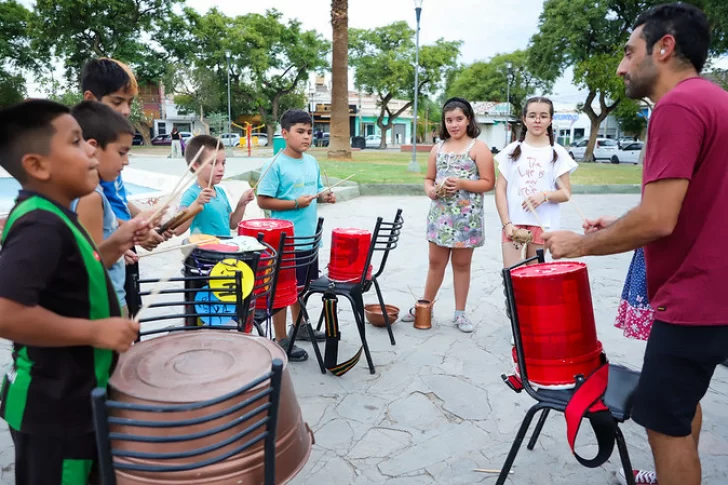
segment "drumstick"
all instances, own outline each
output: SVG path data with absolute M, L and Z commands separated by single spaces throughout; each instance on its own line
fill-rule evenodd
M 254 192 L 259 184 L 267 174 L 268 172 L 272 167 L 276 161 L 276 160 L 281 152 L 279 151 L 274 157 L 270 164 L 263 174 L 259 178 L 256 182 L 252 189 L 253 189 Z
M 162 206 L 157 209 L 150 218 L 148 218 L 151 222 L 158 217 L 172 202 L 181 191 L 185 189 L 185 184 L 180 185 L 181 181 L 185 179 L 187 175 L 186 173 L 182 178 L 178 184 L 178 186 L 169 197 Z M 198 171 L 205 167 L 208 164 L 213 161 L 213 157 L 209 157 L 198 169 Z M 190 167 L 197 160 L 193 160 L 188 167 Z
M 208 189 L 211 187 L 213 178 L 214 176 L 214 171 L 216 163 L 218 151 L 220 143 L 220 142 L 219 138 L 216 138 L 216 145 L 213 163 L 208 183 L 207 187 Z
M 157 283 L 146 298 L 146 302 L 140 309 L 134 317 L 134 321 L 138 323 L 142 314 L 149 308 L 153 300 L 163 289 L 164 285 L 176 275 L 181 269 L 175 265 L 171 265 L 169 271 Z M 184 257 L 186 257 L 192 252 L 193 248 L 188 247 L 183 250 Z
M 576 202 L 573 198 L 571 192 L 564 186 L 563 182 L 561 182 L 559 178 L 556 178 L 556 184 L 560 190 L 565 190 L 568 195 L 568 198 L 582 219 L 585 224 L 587 223 L 587 219 L 585 215 Z
M 532 213 L 536 219 L 540 228 L 541 228 L 543 232 L 546 232 L 544 228 L 544 226 L 541 220 L 531 202 L 528 196 L 524 196 L 524 199 L 527 205 L 527 206 Z
M 323 171 L 325 179 L 326 184 L 329 188 L 330 191 L 330 183 L 327 174 L 326 170 L 324 169 Z
M 199 242 L 191 243 L 176 245 L 146 253 L 138 256 L 140 258 L 160 254 L 186 248 L 188 247 L 197 246 L 213 242 L 217 240 L 217 238 L 211 238 Z
M 321 191 L 314 195 L 314 197 L 317 197 L 327 191 L 331 191 L 334 188 L 346 181 L 355 176 L 357 174 L 353 174 L 348 177 L 344 179 L 341 180 L 332 186 L 328 188 Z
M 495 469 L 483 469 L 477 468 L 472 471 L 484 473 L 501 473 L 501 470 Z M 514 472 L 515 471 L 511 470 L 507 473 L 512 474 L 514 474 Z

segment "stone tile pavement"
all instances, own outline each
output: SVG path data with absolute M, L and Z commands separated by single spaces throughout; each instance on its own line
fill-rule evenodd
M 500 469 L 522 417 L 533 401 L 526 394 L 515 394 L 502 383 L 499 375 L 510 370 L 510 327 L 504 313 L 498 221 L 492 196 L 486 198 L 487 243 L 475 252 L 468 311 L 477 328 L 473 334 L 462 334 L 450 321 L 453 309 L 451 274 L 448 270 L 434 315 L 434 329 L 419 331 L 400 321 L 394 327 L 397 346 L 391 346 L 385 330 L 368 326 L 368 338 L 377 372 L 370 376 L 363 360 L 349 373 L 340 378 L 319 373 L 313 354 L 308 362 L 289 364 L 300 406 L 317 439 L 311 457 L 292 485 L 422 485 L 495 484 L 495 475 L 476 473 L 473 468 Z M 405 225 L 400 247 L 393 253 L 382 281 L 385 300 L 405 311 L 412 303 L 411 291 L 421 293 L 427 269 L 427 247 L 424 232 L 428 201 L 425 197 L 362 197 L 336 205 L 320 207 L 327 231 L 337 227 L 373 228 L 377 216 L 392 218 L 397 208 L 404 208 Z M 614 473 L 618 466 L 617 454 L 603 467 L 590 470 L 579 465 L 569 452 L 562 415 L 551 415 L 534 452 L 522 448 L 508 483 L 515 485 L 580 485 L 584 483 L 617 484 Z M 585 259 L 588 264 L 598 333 L 611 360 L 639 369 L 645 343 L 626 339 L 612 324 L 631 254 Z M 728 369 L 719 366 L 704 402 L 704 421 L 700 447 L 705 485 L 728 484 Z M 582 195 L 574 198 L 587 215 L 622 214 L 638 201 L 635 195 Z M 652 462 L 644 431 L 632 422 L 623 427 L 635 467 L 650 467 Z M 349 357 L 359 348 L 352 315 L 343 300 L 339 306 L 342 330 L 341 357 Z M 172 252 L 142 260 L 142 275 L 164 275 L 170 265 L 179 264 L 179 253 Z M 1 484 L 12 484 L 13 452 L 9 435 L 5 429 L 0 430 Z M 595 448 L 590 428 L 583 427 L 578 448 L 587 457 Z M 577 229 L 581 224 L 577 212 L 567 204 L 562 210 L 564 227 Z M 10 356 L 6 341 L 0 351 L 0 364 L 7 366 Z M 322 303 L 311 298 L 310 313 L 316 317 Z M 322 268 L 328 259 L 328 246 L 322 250 Z M 367 303 L 376 301 L 374 294 L 364 296 Z M 310 343 L 300 344 L 310 351 Z

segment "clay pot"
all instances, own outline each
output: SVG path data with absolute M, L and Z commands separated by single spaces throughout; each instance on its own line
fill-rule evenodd
M 284 350 L 270 340 L 236 332 L 204 329 L 170 334 L 140 342 L 120 357 L 118 365 L 109 383 L 110 398 L 118 401 L 141 404 L 179 404 L 203 401 L 229 393 L 269 371 L 273 358 L 279 358 L 286 364 L 283 373 L 276 447 L 276 484 L 286 483 L 300 471 L 308 459 L 314 437 L 303 419 L 295 394 Z M 264 476 L 264 454 L 262 441 L 246 451 L 214 465 L 185 472 L 161 473 L 147 473 L 116 470 L 117 485 L 260 485 Z M 250 426 L 253 422 L 248 421 L 211 437 L 180 443 L 153 443 L 115 442 L 115 447 L 142 452 L 181 452 L 220 442 Z M 112 431 L 155 436 L 193 433 L 224 425 L 260 406 L 260 400 L 230 415 L 195 426 L 155 429 L 126 426 L 112 426 Z M 269 383 L 264 383 L 249 392 L 212 408 L 186 412 L 158 414 L 126 410 L 118 411 L 115 417 L 145 420 L 181 420 L 197 417 L 228 408 L 236 402 L 241 402 L 264 389 Z M 214 452 L 180 460 L 164 460 L 170 465 L 196 462 L 232 450 L 238 442 Z M 130 461 L 144 464 L 144 460 L 123 458 Z M 253 419 L 264 419 L 265 412 Z
M 374 304 L 367 304 L 364 308 L 367 321 L 373 325 L 379 327 L 385 327 L 386 325 L 384 317 L 379 303 Z M 391 305 L 385 305 L 389 319 L 390 324 L 394 324 L 397 319 L 398 319 L 400 310 L 398 307 Z

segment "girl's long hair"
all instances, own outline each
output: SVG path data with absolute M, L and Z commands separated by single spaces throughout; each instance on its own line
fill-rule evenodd
M 527 132 L 527 127 L 525 123 L 525 119 L 528 112 L 529 105 L 535 103 L 543 103 L 549 105 L 551 122 L 547 128 L 547 132 L 551 146 L 554 147 L 555 139 L 553 128 L 554 107 L 552 102 L 549 98 L 539 96 L 530 98 L 526 101 L 522 113 L 523 126 L 522 126 L 517 146 L 510 155 L 510 159 L 515 162 L 519 159 L 522 153 L 521 143 L 525 140 Z M 552 163 L 555 163 L 559 156 L 554 148 L 553 153 Z
M 443 106 L 442 112 L 440 133 L 439 135 L 441 140 L 446 140 L 451 137 L 447 129 L 445 119 L 445 114 L 456 109 L 460 109 L 468 119 L 467 135 L 471 138 L 475 139 L 480 135 L 481 131 L 476 121 L 474 111 L 470 103 L 465 98 L 454 97 L 447 100 Z

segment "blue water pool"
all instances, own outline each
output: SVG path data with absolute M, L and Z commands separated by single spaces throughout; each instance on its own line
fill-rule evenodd
M 0 178 L 0 212 L 6 212 L 10 210 L 15 203 L 15 199 L 21 187 L 19 183 L 13 178 Z M 125 182 L 124 185 L 129 196 L 144 194 L 151 194 L 159 191 L 158 189 Z

